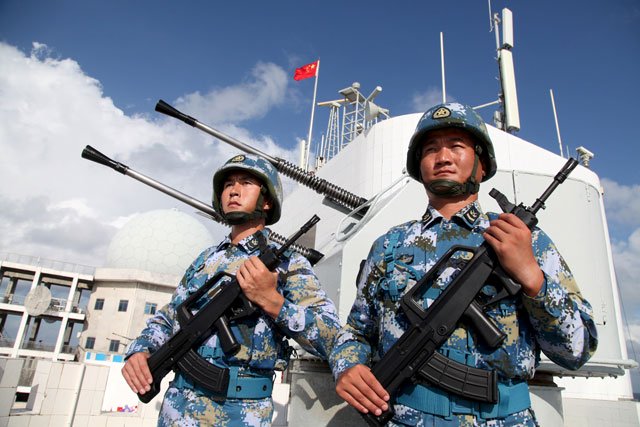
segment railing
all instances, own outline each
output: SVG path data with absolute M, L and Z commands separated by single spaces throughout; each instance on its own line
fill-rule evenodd
M 61 353 L 70 354 L 75 354 L 78 348 L 78 346 L 76 345 L 63 345 L 61 349 Z
M 15 344 L 15 339 L 7 338 L 4 337 L 0 338 L 0 347 L 7 347 L 12 348 Z
M 24 341 L 21 346 L 21 349 L 30 350 L 52 352 L 56 349 L 54 344 L 47 344 L 39 342 L 29 341 Z
M 52 298 L 50 303 L 45 312 L 64 312 L 67 304 L 67 299 L 61 298 Z M 23 306 L 26 298 L 25 296 L 18 295 L 0 296 L 0 303 L 5 303 L 14 305 Z M 71 308 L 70 312 L 75 313 L 84 314 L 86 311 L 77 304 L 73 304 Z
M 18 263 L 33 266 L 39 266 L 44 268 L 48 268 L 59 271 L 83 274 L 90 275 L 94 275 L 96 267 L 49 259 L 38 257 L 5 252 L 0 252 L 0 260 Z
M 27 296 L 15 295 L 16 294 L 12 295 L 4 296 L 0 297 L 0 303 L 14 304 L 17 305 L 24 305 L 24 302 Z

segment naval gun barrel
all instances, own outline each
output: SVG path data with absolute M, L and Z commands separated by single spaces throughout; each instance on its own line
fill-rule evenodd
M 164 101 L 159 99 L 154 109 L 159 112 L 183 121 L 187 124 L 203 131 L 247 153 L 261 156 L 270 162 L 282 174 L 310 188 L 320 194 L 325 196 L 330 200 L 340 206 L 350 210 L 354 210 L 367 202 L 367 200 L 312 174 L 293 164 L 283 159 L 271 156 L 234 138 L 208 126 L 200 122 L 196 119 L 181 112 Z M 365 213 L 366 207 L 360 210 L 361 215 Z
M 209 205 L 203 202 L 136 171 L 124 164 L 113 160 L 89 145 L 87 145 L 82 152 L 81 157 L 103 165 L 143 183 L 170 196 L 183 202 L 202 212 L 215 221 L 227 226 L 228 224 L 220 214 L 219 214 Z M 296 244 L 292 244 L 291 249 L 306 257 L 313 266 L 325 255 L 318 251 Z M 286 237 L 271 231 L 268 237 L 273 241 L 282 245 L 287 241 Z

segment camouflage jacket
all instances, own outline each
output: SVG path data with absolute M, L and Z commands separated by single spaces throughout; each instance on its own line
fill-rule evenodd
M 468 205 L 447 221 L 430 205 L 421 221 L 412 221 L 393 228 L 374 242 L 359 277 L 357 295 L 346 324 L 339 333 L 329 361 L 336 379 L 347 369 L 358 364 L 370 365 L 373 359 L 383 356 L 408 328 L 408 321 L 399 306 L 401 296 L 417 282 L 453 245 L 478 246 L 483 242 L 482 232 L 489 226 L 490 216 L 481 212 L 478 201 Z M 500 382 L 526 380 L 533 376 L 541 350 L 554 362 L 569 369 L 576 369 L 586 362 L 595 350 L 597 343 L 596 333 L 589 303 L 583 299 L 571 272 L 549 237 L 537 227 L 532 233 L 532 245 L 535 256 L 546 279 L 539 294 L 534 299 L 524 295 L 504 300 L 489 310 L 488 314 L 507 336 L 502 345 L 494 349 L 478 341 L 475 331 L 460 324 L 439 351 L 450 357 L 455 354 L 460 362 L 483 369 L 497 369 Z M 472 254 L 464 253 L 451 259 L 426 295 L 426 304 L 430 304 L 450 282 Z M 394 262 L 389 262 L 392 251 Z
M 290 354 L 286 338 L 293 338 L 307 351 L 326 359 L 331 351 L 333 340 L 340 326 L 335 306 L 322 289 L 307 259 L 294 252 L 288 259 L 277 267 L 278 277 L 277 290 L 286 298 L 283 307 L 275 320 L 264 314 L 254 318 L 232 322 L 232 329 L 241 347 L 234 356 L 226 356 L 220 348 L 217 335 L 212 335 L 197 351 L 210 362 L 214 362 L 219 366 L 239 366 L 257 374 L 270 375 L 274 369 L 281 370 L 285 368 Z M 142 351 L 154 352 L 180 329 L 176 317 L 176 309 L 191 294 L 217 273 L 223 271 L 234 274 L 246 259 L 261 254 L 255 233 L 233 246 L 228 236 L 218 246 L 209 248 L 202 252 L 187 270 L 177 288 L 170 302 L 147 321 L 147 325 L 138 338 L 129 345 L 127 355 Z

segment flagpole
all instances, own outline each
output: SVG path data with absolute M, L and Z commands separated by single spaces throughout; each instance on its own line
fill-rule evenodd
M 305 164 L 305 170 L 309 170 L 309 159 L 312 133 L 316 100 L 317 89 L 319 74 L 320 65 L 320 61 L 318 58 L 317 64 L 314 87 L 311 115 L 307 144 Z

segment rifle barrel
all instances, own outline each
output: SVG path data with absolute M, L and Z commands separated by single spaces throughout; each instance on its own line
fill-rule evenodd
M 564 182 L 570 173 L 575 169 L 579 162 L 573 158 L 569 158 L 558 173 L 555 176 L 553 181 L 543 193 L 536 201 L 531 207 L 530 211 L 535 215 L 540 208 L 544 209 L 544 203 L 557 187 Z
M 200 122 L 196 119 L 181 112 L 164 101 L 160 99 L 155 107 L 156 111 L 170 116 L 176 118 L 245 152 L 263 157 L 271 163 L 279 172 L 325 196 L 339 205 L 349 209 L 354 210 L 363 204 L 367 202 L 367 200 L 312 174 L 293 164 L 283 159 L 271 156 L 234 138 L 208 126 Z M 367 209 L 365 208 L 359 213 L 364 214 Z

